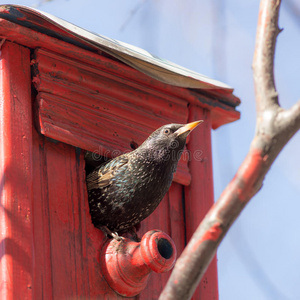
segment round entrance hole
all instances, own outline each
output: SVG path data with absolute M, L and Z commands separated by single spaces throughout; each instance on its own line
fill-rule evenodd
M 168 240 L 164 238 L 160 238 L 157 243 L 157 247 L 160 254 L 163 258 L 168 259 L 172 256 L 173 252 L 173 248 L 171 244 Z

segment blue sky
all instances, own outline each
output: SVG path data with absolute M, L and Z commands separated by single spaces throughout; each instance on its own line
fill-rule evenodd
M 115 0 L 111 1 L 95 0 L 56 0 L 48 1 L 25 0 L 10 2 L 34 7 L 64 19 L 91 31 L 141 47 L 156 55 L 208 76 L 222 81 L 235 88 L 235 95 L 242 99 L 240 120 L 217 129 L 212 135 L 215 193 L 216 200 L 230 180 L 247 153 L 255 128 L 255 100 L 251 66 L 253 56 L 259 1 L 221 0 L 164 0 Z M 263 188 L 250 203 L 235 223 L 221 245 L 218 252 L 219 288 L 220 300 L 229 300 L 300 299 L 300 260 L 299 256 L 300 242 L 299 230 L 300 226 L 300 162 L 299 158 L 300 134 L 298 133 L 288 144 L 275 162 L 265 180 Z M 284 30 L 278 38 L 275 63 L 275 77 L 280 103 L 287 109 L 300 98 L 300 21 L 293 17 L 283 2 L 279 23 Z

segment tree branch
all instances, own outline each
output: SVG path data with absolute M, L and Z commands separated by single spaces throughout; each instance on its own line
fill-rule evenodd
M 287 142 L 300 129 L 300 101 L 287 111 L 281 108 L 278 101 L 278 95 L 275 88 L 273 70 L 276 39 L 280 31 L 278 27 L 278 19 L 281 0 L 261 0 L 253 65 L 257 115 L 256 132 L 248 153 L 236 174 L 217 201 L 207 214 L 195 232 L 182 254 L 177 261 L 173 271 L 159 299 L 164 300 L 170 299 L 175 300 L 190 299 L 217 250 L 217 248 L 232 224 L 248 202 L 260 189 L 265 176 L 273 162 Z
M 278 27 L 278 21 L 280 1 L 276 0 L 270 1 L 261 1 L 256 37 L 256 44 L 253 61 L 254 81 L 256 93 L 256 103 L 258 115 L 267 108 L 275 104 L 278 104 L 278 99 L 275 87 L 274 78 L 274 58 L 276 39 L 280 31 Z

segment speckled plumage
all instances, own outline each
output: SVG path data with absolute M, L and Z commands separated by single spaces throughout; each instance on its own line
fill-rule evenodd
M 90 211 L 94 225 L 99 228 L 106 226 L 111 232 L 125 232 L 140 222 L 151 214 L 159 204 L 170 187 L 177 164 L 183 150 L 187 136 L 191 130 L 197 126 L 200 122 L 194 122 L 186 125 L 176 124 L 171 124 L 163 126 L 151 134 L 143 144 L 132 152 L 124 154 L 105 163 L 96 168 L 87 177 L 87 186 Z

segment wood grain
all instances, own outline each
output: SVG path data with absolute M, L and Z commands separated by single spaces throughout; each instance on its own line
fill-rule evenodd
M 33 185 L 32 156 L 32 123 L 31 100 L 30 55 L 29 49 L 10 42 L 6 42 L 2 45 L 0 65 L 0 89 L 1 93 L 0 110 L 0 218 L 0 258 L 0 280 L 1 284 L 0 293 L 0 299 L 32 299 L 33 283 L 34 254 L 32 232 L 32 205 Z

